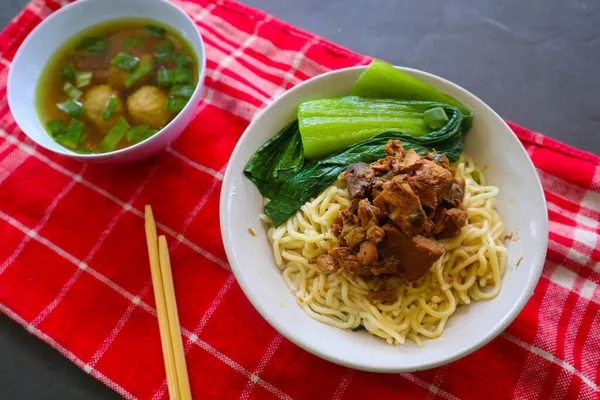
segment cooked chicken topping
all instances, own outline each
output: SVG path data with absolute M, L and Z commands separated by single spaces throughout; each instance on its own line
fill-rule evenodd
M 332 223 L 332 231 L 339 241 L 339 246 L 317 258 L 317 266 L 324 272 L 344 271 L 367 277 L 372 276 L 397 274 L 411 280 L 420 279 L 444 253 L 445 247 L 434 239 L 455 236 L 467 222 L 467 213 L 459 208 L 464 195 L 465 183 L 462 179 L 453 177 L 447 157 L 443 154 L 429 153 L 424 157 L 420 156 L 412 149 L 406 153 L 399 141 L 391 139 L 384 149 L 387 156 L 371 164 L 359 163 L 351 165 L 339 177 L 346 182 L 352 203 L 349 208 L 341 211 Z M 380 297 L 389 301 L 391 291 Z

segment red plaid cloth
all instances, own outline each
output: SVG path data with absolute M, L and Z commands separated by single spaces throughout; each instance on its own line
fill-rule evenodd
M 208 60 L 205 98 L 198 108 L 198 116 L 172 148 L 145 162 L 117 167 L 86 165 L 54 155 L 35 145 L 18 129 L 7 108 L 6 79 L 12 58 L 26 35 L 61 4 L 52 0 L 38 0 L 31 2 L 0 36 L 0 310 L 93 376 L 126 398 L 165 399 L 167 394 L 143 228 L 143 204 L 152 203 L 161 231 L 168 236 L 191 383 L 195 398 L 304 398 L 333 399 L 400 398 L 595 398 L 600 384 L 600 312 L 600 159 L 512 124 L 535 163 L 544 186 L 550 217 L 550 243 L 543 276 L 527 306 L 511 326 L 483 349 L 450 365 L 419 373 L 388 375 L 352 371 L 312 356 L 281 337 L 253 310 L 229 270 L 219 233 L 218 206 L 222 174 L 233 147 L 255 113 L 283 91 L 308 78 L 332 69 L 367 63 L 371 60 L 290 26 L 262 12 L 234 2 L 201 0 L 176 2 L 195 19 L 205 41 Z

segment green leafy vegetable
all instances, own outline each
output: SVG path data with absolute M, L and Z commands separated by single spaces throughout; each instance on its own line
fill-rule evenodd
M 144 42 L 144 39 L 140 37 L 133 37 L 129 39 L 128 39 L 123 42 L 123 46 L 125 49 L 129 49 L 141 46 Z
M 462 152 L 464 142 L 461 131 L 455 131 L 449 134 L 444 134 L 437 132 L 417 138 L 401 132 L 385 132 L 361 142 L 356 143 L 336 154 L 305 167 L 299 172 L 284 182 L 269 203 L 265 206 L 265 212 L 275 226 L 280 226 L 297 210 L 307 201 L 319 193 L 337 179 L 340 173 L 346 169 L 348 165 L 358 162 L 370 163 L 387 156 L 383 149 L 389 140 L 394 139 L 399 140 L 406 150 L 413 148 L 418 153 L 422 155 L 434 149 L 441 153 L 446 154 L 451 161 L 456 161 Z M 462 119 L 462 115 L 459 111 L 457 115 Z M 271 153 L 266 153 L 265 157 Z
M 147 125 L 138 125 L 138 126 L 131 128 L 126 134 L 126 138 L 128 142 L 132 143 L 141 140 L 147 136 L 150 129 Z
M 75 79 L 75 69 L 73 64 L 69 63 L 64 65 L 61 68 L 61 74 L 63 78 L 63 80 L 68 81 Z
M 162 42 L 157 45 L 157 50 L 154 55 L 154 59 L 156 63 L 162 63 L 170 61 L 172 57 L 174 46 L 171 42 L 167 41 L 166 42 Z
M 357 327 L 352 329 L 353 332 L 357 332 L 359 331 L 366 330 L 366 329 L 362 324 L 358 326 Z
M 70 99 L 62 103 L 58 103 L 57 106 L 59 109 L 66 113 L 73 118 L 77 118 L 85 113 L 85 109 L 80 105 L 82 104 L 78 102 Z
M 174 76 L 174 81 L 175 83 L 186 84 L 191 84 L 193 79 L 192 77 L 192 73 L 191 69 L 186 68 L 182 67 L 178 67 L 175 69 Z
M 90 84 L 93 76 L 93 72 L 79 72 L 75 74 L 75 83 L 78 88 L 84 87 Z
M 145 26 L 145 32 L 150 35 L 155 37 L 162 38 L 164 37 L 166 32 L 165 28 L 155 25 L 149 24 Z
M 104 50 L 108 45 L 108 39 L 105 37 L 87 37 L 82 40 L 75 46 L 76 50 L 92 52 L 100 52 Z
M 48 121 L 46 125 L 52 136 L 55 137 L 62 133 L 66 130 L 67 126 L 65 122 L 61 120 L 50 120 L 52 121 Z
M 127 122 L 124 117 L 120 117 L 115 124 L 106 135 L 100 143 L 100 147 L 105 151 L 112 151 L 126 135 L 130 128 L 129 124 Z
M 165 106 L 165 110 L 171 112 L 178 112 L 182 110 L 184 108 L 188 101 L 188 99 L 180 97 L 173 96 L 169 96 L 167 100 L 167 102 Z
M 174 85 L 171 89 L 169 93 L 169 95 L 183 97 L 189 99 L 192 95 L 195 89 L 195 85 L 183 84 L 177 84 L 179 85 Z
M 460 109 L 465 117 L 465 122 L 463 128 L 466 131 L 470 127 L 473 115 L 470 110 L 462 104 L 450 96 L 411 76 L 380 60 L 375 59 L 361 75 L 352 89 L 351 95 L 367 97 L 382 98 L 392 98 L 416 100 L 434 101 L 454 106 Z
M 128 53 L 124 52 L 120 52 L 112 59 L 110 64 L 119 68 L 126 71 L 131 71 L 135 69 L 138 65 L 140 61 L 139 58 L 135 57 Z
M 118 97 L 114 96 L 107 101 L 107 102 L 102 114 L 102 119 L 105 121 L 109 121 L 118 106 L 120 101 Z
M 63 86 L 63 89 L 68 96 L 73 100 L 78 100 L 80 96 L 81 96 L 83 92 L 71 84 L 71 82 L 65 82 Z
M 423 115 L 426 124 L 432 129 L 439 129 L 446 125 L 448 118 L 443 108 L 441 107 L 434 107 L 425 111 Z
M 173 84 L 174 80 L 174 70 L 166 68 L 167 67 L 161 67 L 158 69 L 157 76 L 157 84 L 160 86 L 169 86 Z
M 69 147 L 73 149 L 77 149 L 77 148 L 85 137 L 84 135 L 86 127 L 84 123 L 75 119 L 72 119 L 69 124 L 64 131 L 60 132 L 55 138 L 56 141 L 64 146 Z
M 400 131 L 416 138 L 420 137 L 429 140 L 437 141 L 444 137 L 461 131 L 463 116 L 458 108 L 434 102 L 368 98 L 355 96 L 346 96 L 338 98 L 314 100 L 302 103 L 298 109 L 298 119 L 305 155 L 309 159 L 317 159 L 343 149 L 352 144 L 386 131 Z M 447 123 L 442 128 L 432 131 L 424 119 L 424 112 L 433 107 L 442 108 L 451 116 Z
M 192 62 L 192 59 L 183 52 L 181 51 L 177 51 L 173 56 L 173 60 L 177 67 L 184 67 L 188 65 Z
M 294 121 L 280 131 L 255 152 L 244 169 L 244 173 L 257 187 L 260 192 L 264 197 L 271 198 L 276 194 L 284 183 L 293 177 L 302 169 L 304 162 L 304 157 L 301 139 L 297 121 Z
M 125 85 L 128 87 L 135 83 L 138 80 L 144 77 L 147 73 L 151 72 L 153 68 L 152 63 L 148 62 L 142 62 L 129 76 L 125 78 Z

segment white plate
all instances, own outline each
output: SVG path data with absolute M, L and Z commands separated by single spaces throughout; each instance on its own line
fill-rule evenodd
M 485 103 L 464 89 L 446 80 L 424 72 L 405 68 L 400 69 L 452 96 L 471 109 L 475 115 L 473 125 L 466 137 L 465 153 L 472 157 L 479 168 L 484 168 L 488 182 L 501 188 L 496 206 L 504 221 L 506 234 L 512 233 L 515 240 L 506 242 L 508 249 L 507 268 L 500 294 L 494 299 L 460 307 L 448 322 L 442 336 L 434 340 L 425 340 L 423 349 L 413 344 L 390 346 L 383 340 L 363 332 L 344 331 L 313 320 L 303 312 L 283 280 L 274 260 L 266 232 L 258 219 L 263 207 L 263 199 L 254 185 L 243 174 L 243 169 L 254 152 L 288 122 L 295 119 L 297 105 L 306 100 L 347 95 L 360 74 L 367 67 L 353 67 L 324 74 L 309 80 L 288 91 L 267 107 L 249 126 L 237 144 L 227 168 L 221 193 L 220 214 L 222 235 L 229 262 L 236 277 L 247 297 L 263 317 L 285 337 L 311 353 L 341 365 L 363 370 L 383 372 L 408 372 L 436 367 L 461 358 L 479 348 L 501 333 L 516 317 L 532 294 L 542 271 L 547 247 L 548 225 L 546 205 L 541 184 L 531 161 L 518 139 L 502 119 Z M 256 232 L 256 238 L 247 233 L 250 227 Z

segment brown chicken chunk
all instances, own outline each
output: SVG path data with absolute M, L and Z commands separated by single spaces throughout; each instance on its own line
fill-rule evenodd
M 385 145 L 384 150 L 388 155 L 402 158 L 404 157 L 406 153 L 404 148 L 399 140 L 389 140 L 387 144 Z
M 420 232 L 425 222 L 426 216 L 419 199 L 413 191 L 409 183 L 409 175 L 398 175 L 393 178 L 391 182 L 373 202 L 376 206 L 387 214 L 391 220 L 403 230 L 406 235 L 413 236 Z
M 386 223 L 383 227 L 386 234 L 383 242 L 379 245 L 384 255 L 395 255 L 402 270 L 401 273 L 409 279 L 415 280 L 419 279 L 427 273 L 431 267 L 443 254 L 445 250 L 444 246 L 436 244 L 436 242 L 421 235 L 417 235 L 411 238 L 407 236 L 392 224 Z
M 467 219 L 467 214 L 464 210 L 457 208 L 452 208 L 446 211 L 444 221 L 444 229 L 441 233 L 445 236 L 454 236 L 458 234 L 462 228 L 462 227 L 466 225 Z
M 442 200 L 444 194 L 453 180 L 453 176 L 450 171 L 429 160 L 423 159 L 422 164 L 419 168 L 415 170 L 414 174 L 410 179 L 410 185 L 416 195 L 420 200 L 423 207 L 435 209 Z
M 360 275 L 372 275 L 371 270 L 367 267 L 363 266 L 360 262 L 357 256 L 353 253 L 351 249 L 347 247 L 336 247 L 329 252 L 329 255 L 340 265 L 339 271 L 346 271 Z
M 378 260 L 378 255 L 376 245 L 369 241 L 365 241 L 360 244 L 359 252 L 357 254 L 358 259 L 362 264 L 366 266 L 370 265 L 374 263 Z
M 402 173 L 410 173 L 422 165 L 422 157 L 418 155 L 414 149 L 410 149 L 406 155 L 401 170 Z
M 336 271 L 338 266 L 334 258 L 328 254 L 322 254 L 317 257 L 316 261 L 318 267 L 322 272 L 329 273 Z
M 350 165 L 339 177 L 347 182 L 348 192 L 351 198 L 365 198 L 370 192 L 370 186 L 375 176 L 373 169 L 367 163 L 356 163 Z

